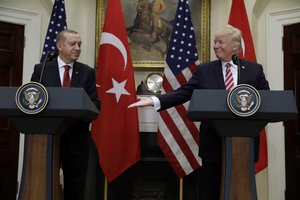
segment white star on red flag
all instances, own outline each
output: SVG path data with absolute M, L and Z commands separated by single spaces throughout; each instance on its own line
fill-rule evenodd
M 113 87 L 105 92 L 107 93 L 111 93 L 115 94 L 116 98 L 116 101 L 119 102 L 119 100 L 122 94 L 126 95 L 130 95 L 130 94 L 125 88 L 125 87 L 127 80 L 124 80 L 124 81 L 120 83 L 118 82 L 113 78 L 112 79 Z
M 127 38 L 120 0 L 107 0 L 107 6 L 105 20 L 100 39 L 97 70 L 97 86 L 98 92 L 101 102 L 101 108 L 99 116 L 92 124 L 92 135 L 98 150 L 100 165 L 105 176 L 109 182 L 113 181 L 134 164 L 139 161 L 141 156 L 140 147 L 139 131 L 137 109 L 135 108 L 128 109 L 128 105 L 137 101 L 136 97 L 135 88 L 134 73 Z

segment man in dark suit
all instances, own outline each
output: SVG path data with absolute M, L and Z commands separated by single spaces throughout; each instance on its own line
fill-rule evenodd
M 233 86 L 243 83 L 248 84 L 259 90 L 269 90 L 269 84 L 264 75 L 262 65 L 244 60 L 240 60 L 240 69 L 233 63 L 232 58 L 233 54 L 238 54 L 241 50 L 241 31 L 229 25 L 228 25 L 215 34 L 214 43 L 214 51 L 218 60 L 198 65 L 196 71 L 188 82 L 172 92 L 156 97 L 141 97 L 139 101 L 129 106 L 130 107 L 143 106 L 154 106 L 155 109 L 159 111 L 178 105 L 190 100 L 194 89 L 226 89 L 225 80 L 227 67 L 226 66 L 228 62 L 230 65 L 233 81 Z M 199 190 L 199 199 L 204 200 L 220 200 L 221 174 L 221 160 L 222 154 L 221 143 L 221 139 L 210 125 L 203 121 L 200 126 L 199 156 L 202 158 L 202 167 L 200 167 L 199 174 L 200 178 L 199 181 L 200 185 Z M 258 157 L 259 138 L 256 138 L 255 143 L 256 148 L 255 153 L 256 161 Z
M 35 65 L 33 75 L 32 73 L 31 81 L 39 82 L 41 75 L 42 75 L 41 83 L 46 87 L 79 87 L 84 88 L 86 92 L 94 104 L 99 110 L 101 104 L 97 94 L 95 75 L 95 70 L 87 65 L 77 62 L 81 52 L 81 41 L 80 36 L 76 31 L 68 30 L 64 30 L 58 34 L 56 40 L 56 46 L 59 52 L 58 57 L 49 62 L 46 63 L 44 69 L 43 74 L 41 74 L 43 64 L 39 64 Z M 60 141 L 60 153 L 64 178 L 64 199 L 69 200 L 73 200 L 77 199 L 80 200 L 84 199 L 85 184 L 89 154 L 89 143 L 91 139 L 89 131 L 89 126 L 90 122 L 86 121 L 78 121 L 64 132 L 61 136 Z M 67 70 L 66 71 L 65 65 L 69 66 Z

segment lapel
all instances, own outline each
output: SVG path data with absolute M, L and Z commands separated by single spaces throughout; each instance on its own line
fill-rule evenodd
M 215 60 L 217 61 L 213 63 L 213 66 L 216 73 L 215 72 L 216 77 L 216 81 L 217 81 L 218 88 L 223 89 L 225 89 L 225 81 L 223 76 L 222 65 L 221 61 L 219 60 Z
M 245 66 L 245 62 L 242 60 L 241 59 L 240 67 L 238 73 L 239 73 L 238 80 L 238 84 L 241 84 L 245 82 L 245 78 L 247 69 L 247 66 Z
M 45 75 L 52 78 L 51 79 L 50 81 L 52 82 L 51 86 L 53 83 L 53 87 L 61 87 L 61 84 L 59 72 L 57 59 L 55 59 L 50 62 L 48 62 L 48 69 L 46 73 L 44 71 L 44 77 Z M 49 84 L 51 83 L 46 83 Z
M 80 81 L 81 68 L 79 64 L 77 64 L 79 63 L 75 61 L 73 66 L 73 70 L 71 80 L 70 86 L 73 87 L 75 87 L 79 85 Z

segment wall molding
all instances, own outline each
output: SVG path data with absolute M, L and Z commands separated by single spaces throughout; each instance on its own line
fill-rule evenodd
M 282 46 L 283 28 L 285 25 L 289 25 L 300 22 L 300 8 L 292 8 L 294 9 L 276 11 L 267 13 L 267 25 L 268 23 L 267 32 L 267 78 L 270 84 L 271 90 L 284 90 L 284 70 L 283 53 Z M 268 155 L 269 159 L 268 168 L 268 191 L 269 199 L 276 200 L 285 199 L 285 154 L 284 131 L 284 127 L 282 122 L 278 123 L 272 123 L 268 125 Z
M 23 69 L 22 82 L 25 83 L 29 81 L 33 70 L 34 64 L 38 63 L 40 59 L 40 34 L 41 14 L 37 12 L 29 11 L 18 9 L 2 6 L 0 4 L 0 21 L 15 24 L 24 25 L 25 30 L 24 31 L 25 43 L 23 59 Z M 24 145 L 24 135 L 20 133 L 19 152 L 18 178 L 18 183 L 20 183 L 21 176 L 23 163 Z
M 23 83 L 29 81 L 31 76 L 32 71 L 34 64 L 38 63 L 40 59 L 40 34 L 41 14 L 37 12 L 30 11 L 1 6 L 0 7 L 0 21 L 16 24 L 23 25 L 25 26 L 25 30 L 24 34 L 25 38 L 25 43 L 23 63 Z

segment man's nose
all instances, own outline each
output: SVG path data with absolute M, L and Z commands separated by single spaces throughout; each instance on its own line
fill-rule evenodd
M 213 47 L 216 48 L 220 47 L 219 46 L 218 43 L 214 43 Z
M 80 50 L 80 45 L 78 44 L 76 44 L 75 47 L 77 50 Z

